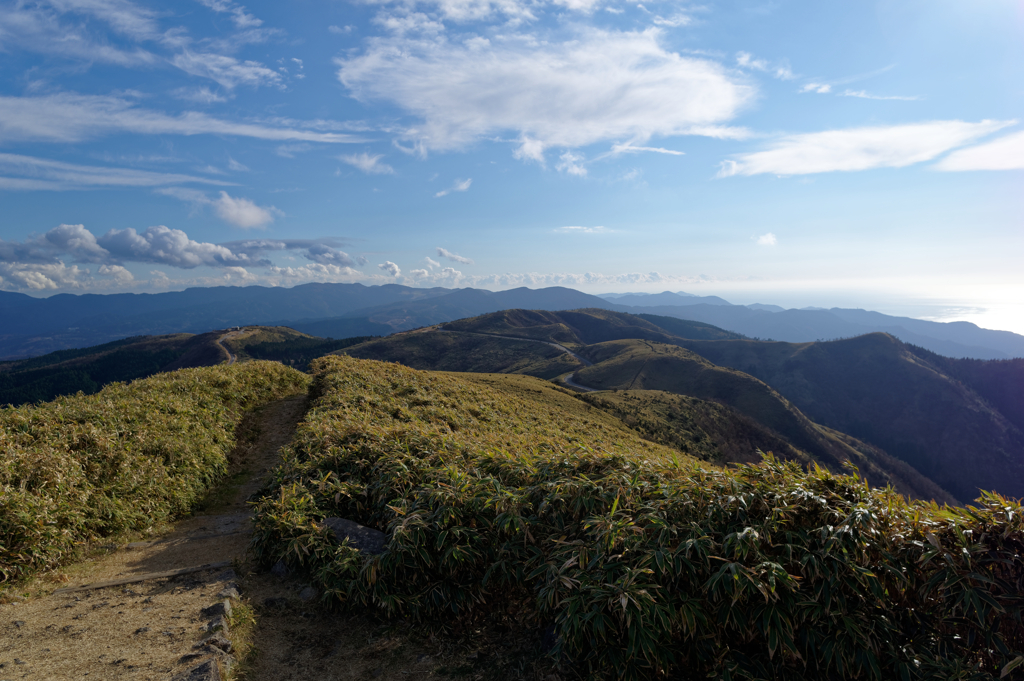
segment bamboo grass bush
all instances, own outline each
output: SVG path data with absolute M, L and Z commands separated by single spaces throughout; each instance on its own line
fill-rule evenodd
M 312 394 L 318 398 L 272 486 L 257 507 L 256 554 L 268 563 L 281 558 L 314 577 L 329 599 L 352 608 L 375 608 L 385 614 L 437 621 L 526 605 L 535 624 L 556 626 L 555 654 L 587 678 L 856 679 L 993 679 L 1024 661 L 1021 607 L 1024 594 L 1024 547 L 1020 504 L 986 493 L 972 507 L 954 508 L 907 500 L 890 489 L 871 489 L 860 478 L 801 468 L 766 456 L 762 463 L 726 471 L 701 468 L 691 460 L 640 447 L 626 437 L 618 443 L 585 437 L 586 422 L 551 413 L 451 377 L 347 358 L 326 358 L 315 362 Z M 347 517 L 388 533 L 385 553 L 369 557 L 333 540 L 320 521 L 329 516 Z
M 153 524 L 188 512 L 227 471 L 227 456 L 234 444 L 233 430 L 245 411 L 259 406 L 278 396 L 304 389 L 309 377 L 272 361 L 175 371 L 125 384 L 111 384 L 95 395 L 62 397 L 46 404 L 0 409 L 0 583 L 63 563 L 75 556 L 83 544 L 123 531 L 146 529 Z

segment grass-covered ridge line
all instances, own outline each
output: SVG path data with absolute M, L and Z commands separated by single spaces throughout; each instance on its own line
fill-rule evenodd
M 991 494 L 980 498 L 975 507 L 953 508 L 908 501 L 891 490 L 870 489 L 862 480 L 771 460 L 729 471 L 708 469 L 623 433 L 588 425 L 586 412 L 561 412 L 547 395 L 542 409 L 525 397 L 455 377 L 346 358 L 324 358 L 315 363 L 314 405 L 271 489 L 258 506 L 255 549 L 267 563 L 281 558 L 311 574 L 331 598 L 353 607 L 441 622 L 482 613 L 511 612 L 529 627 L 556 625 L 556 656 L 591 678 L 845 679 L 993 679 L 1024 650 L 1021 610 L 1024 587 L 1024 523 L 1021 505 Z M 327 516 L 343 516 L 388 532 L 386 552 L 370 558 L 334 541 L 320 523 Z
M 308 376 L 274 362 L 252 362 L 239 365 L 189 369 L 157 375 L 128 384 L 111 384 L 95 395 L 63 397 L 42 405 L 0 409 L 0 581 L 9 580 L 71 560 L 83 544 L 119 532 L 144 529 L 190 510 L 227 471 L 227 456 L 235 443 L 233 431 L 245 411 L 262 405 L 275 397 L 300 391 L 308 384 Z

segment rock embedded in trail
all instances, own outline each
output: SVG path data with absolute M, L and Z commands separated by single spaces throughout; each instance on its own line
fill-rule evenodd
M 371 555 L 376 555 L 384 552 L 384 546 L 387 540 L 387 535 L 377 530 L 363 526 L 353 521 L 341 518 L 332 517 L 324 520 L 324 526 L 331 530 L 336 540 L 340 543 L 347 538 L 350 546 L 364 553 Z

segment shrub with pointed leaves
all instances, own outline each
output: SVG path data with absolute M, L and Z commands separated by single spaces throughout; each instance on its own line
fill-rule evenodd
M 540 410 L 526 401 L 452 377 L 346 358 L 325 358 L 314 363 L 314 405 L 274 483 L 258 506 L 254 550 L 267 563 L 281 558 L 312 575 L 330 599 L 353 608 L 375 608 L 390 615 L 437 621 L 527 602 L 534 619 L 556 625 L 556 654 L 589 678 L 856 679 L 990 679 L 1020 663 L 1024 642 L 1024 538 L 1020 504 L 985 493 L 973 507 L 954 508 L 907 500 L 890 489 L 872 489 L 857 476 L 810 470 L 766 456 L 763 462 L 726 471 L 709 469 L 630 439 L 586 438 L 586 420 Z M 368 557 L 333 539 L 320 522 L 329 515 L 346 517 L 388 532 L 386 552 Z

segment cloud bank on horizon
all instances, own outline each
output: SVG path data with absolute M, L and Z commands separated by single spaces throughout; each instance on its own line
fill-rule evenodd
M 961 3 L 904 3 L 901 7 L 762 5 L 726 0 L 701 6 L 663 1 L 634 5 L 608 0 L 346 0 L 313 9 L 268 2 L 124 0 L 7 0 L 0 3 L 0 183 L 6 212 L 0 228 L 0 289 L 29 292 L 151 290 L 223 283 L 281 285 L 323 281 L 459 286 L 570 285 L 592 290 L 722 281 L 790 281 L 798 289 L 829 279 L 856 287 L 898 269 L 917 289 L 979 282 L 1024 292 L 1024 277 L 1008 254 L 1024 246 L 1018 190 L 1024 167 L 1024 90 L 1024 16 L 1011 0 L 967 8 Z

